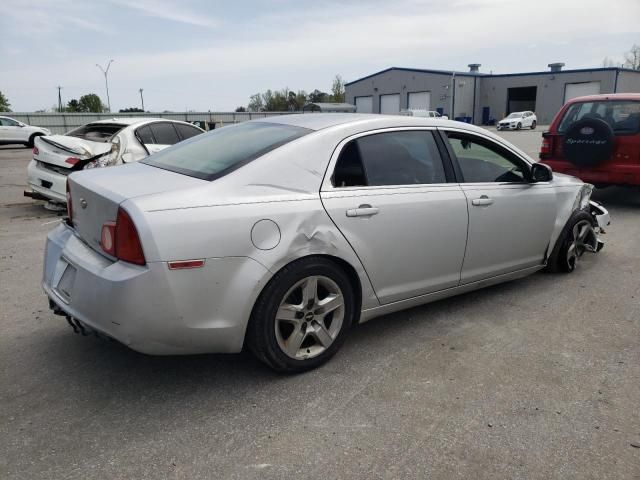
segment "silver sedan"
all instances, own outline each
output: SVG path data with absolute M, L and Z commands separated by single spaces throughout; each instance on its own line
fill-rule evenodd
M 73 173 L 68 180 L 68 218 L 47 236 L 43 286 L 54 312 L 64 316 L 76 332 L 109 336 L 144 354 L 186 354 L 212 352 L 237 352 L 246 347 L 278 371 L 302 371 L 322 364 L 340 348 L 352 326 L 377 316 L 528 275 L 543 268 L 571 273 L 583 253 L 601 249 L 598 233 L 609 222 L 605 208 L 590 201 L 591 186 L 575 178 L 552 173 L 547 166 L 533 162 L 520 150 L 484 129 L 457 122 L 398 116 L 343 114 L 312 114 L 273 117 L 222 128 L 178 144 L 135 164 Z

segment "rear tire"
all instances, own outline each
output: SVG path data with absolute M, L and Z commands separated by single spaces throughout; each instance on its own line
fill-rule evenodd
M 285 267 L 274 276 L 256 301 L 247 330 L 246 338 L 248 347 L 256 357 L 278 372 L 293 373 L 306 371 L 320 366 L 331 358 L 343 344 L 356 315 L 357 304 L 353 286 L 347 274 L 335 262 L 319 257 L 309 257 L 297 261 Z
M 593 230 L 594 226 L 592 215 L 583 210 L 573 214 L 560 235 L 552 252 L 548 259 L 546 270 L 555 273 L 570 273 L 574 271 L 579 259 L 587 250 L 585 246 L 585 240 L 592 241 L 593 239 L 586 236 L 595 235 Z M 577 238 L 584 234 L 583 238 Z

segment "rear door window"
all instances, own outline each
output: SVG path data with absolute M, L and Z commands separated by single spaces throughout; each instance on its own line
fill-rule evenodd
M 186 140 L 187 139 L 203 133 L 201 130 L 192 126 L 183 124 L 174 124 L 179 133 L 182 140 Z
M 635 134 L 640 132 L 640 101 L 604 101 L 586 102 L 575 103 L 570 106 L 565 113 L 558 127 L 558 133 L 565 133 L 573 123 L 583 119 L 590 118 L 601 119 L 608 123 L 616 135 Z
M 149 125 L 154 138 L 155 138 L 155 144 L 162 145 L 173 145 L 179 142 L 180 140 L 179 136 L 172 123 L 166 122 L 160 122 Z
M 447 181 L 444 168 L 436 142 L 431 131 L 400 131 L 375 134 L 358 138 L 350 142 L 344 147 L 336 164 L 332 180 L 335 187 L 374 186 L 408 185 L 446 183 Z
M 144 125 L 146 126 L 141 127 L 136 130 L 136 133 L 139 139 L 142 144 L 155 144 L 156 142 L 154 138 L 149 125 Z

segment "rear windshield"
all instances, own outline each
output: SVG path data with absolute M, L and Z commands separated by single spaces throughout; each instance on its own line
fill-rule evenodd
M 110 124 L 88 124 L 68 132 L 66 135 L 91 141 L 105 143 L 110 141 L 112 137 L 122 130 L 127 125 L 114 124 L 108 123 Z
M 584 118 L 595 118 L 604 120 L 608 123 L 616 134 L 634 134 L 640 132 L 640 102 L 628 100 L 612 101 L 604 101 L 576 103 L 568 108 L 558 128 L 558 133 L 564 133 L 573 123 Z
M 237 125 L 224 127 L 202 135 L 197 136 L 161 151 L 145 159 L 143 163 L 179 173 L 207 180 L 214 180 L 283 145 L 312 131 L 301 127 L 263 122 L 248 122 Z

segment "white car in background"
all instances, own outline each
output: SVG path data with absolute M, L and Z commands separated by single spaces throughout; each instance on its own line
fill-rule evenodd
M 12 118 L 4 116 L 0 116 L 0 144 L 22 144 L 30 148 L 33 147 L 34 139 L 38 136 L 49 135 L 52 133 L 48 129 L 25 124 Z
M 447 120 L 449 116 L 443 115 L 436 111 L 431 111 L 423 109 L 405 109 L 400 112 L 400 115 L 427 118 Z
M 513 112 L 506 117 L 497 124 L 497 130 L 518 130 L 525 128 L 535 129 L 537 125 L 537 118 L 534 112 L 530 111 L 524 111 L 520 112 Z
M 28 184 L 31 190 L 25 190 L 24 195 L 39 200 L 45 200 L 55 203 L 66 204 L 66 180 L 70 173 L 82 170 L 135 162 L 163 149 L 204 132 L 205 131 L 189 123 L 159 118 L 115 118 L 93 122 L 73 130 L 64 135 L 53 135 L 36 138 L 33 153 L 33 159 L 28 166 Z

